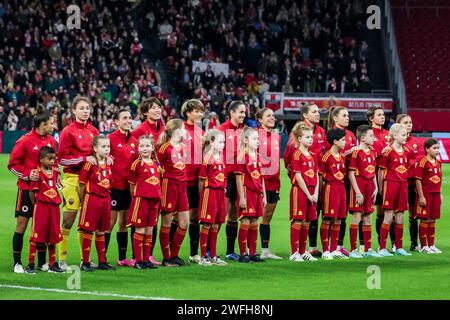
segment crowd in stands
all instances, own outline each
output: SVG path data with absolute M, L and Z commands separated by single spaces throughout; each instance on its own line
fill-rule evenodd
M 144 33 L 139 34 L 135 14 L 132 2 L 105 0 L 79 1 L 44 0 L 0 1 L 0 130 L 30 130 L 32 125 L 32 117 L 39 103 L 56 114 L 55 129 L 61 129 L 71 121 L 71 101 L 78 94 L 88 95 L 94 103 L 93 122 L 103 132 L 113 128 L 112 115 L 119 107 L 129 106 L 137 124 L 143 119 L 137 107 L 142 98 L 157 96 L 164 105 L 163 115 L 166 120 L 179 116 L 179 107 L 184 99 L 198 97 L 206 104 L 208 112 L 208 121 L 219 124 L 225 120 L 224 104 L 227 100 L 244 99 L 247 103 L 250 118 L 260 106 L 265 91 L 350 93 L 372 91 L 367 69 L 368 46 L 358 34 L 365 24 L 363 1 L 349 0 L 310 0 L 292 1 L 270 0 L 200 0 L 146 1 L 139 3 L 147 24 Z M 143 51 L 145 44 L 156 50 L 160 61 L 169 65 L 170 75 L 167 85 L 180 103 L 171 106 L 159 74 Z M 78 4 L 81 10 L 81 30 L 68 30 L 66 9 L 69 4 Z M 211 67 L 193 69 L 192 61 L 225 64 L 229 74 L 219 73 Z

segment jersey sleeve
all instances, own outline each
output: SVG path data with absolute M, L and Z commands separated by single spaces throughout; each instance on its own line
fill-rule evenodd
M 72 152 L 73 141 L 72 140 L 68 130 L 66 129 L 61 132 L 60 141 L 59 145 L 58 158 L 60 165 L 68 167 L 77 166 L 87 161 L 85 156 L 76 156 L 71 154 Z
M 319 162 L 318 168 L 319 170 L 319 174 L 324 175 L 325 173 L 326 167 L 326 163 L 325 156 L 326 155 L 322 156 Z
M 415 167 L 415 178 L 421 180 L 423 179 L 424 169 L 424 161 L 421 161 L 417 163 Z
M 385 152 L 379 157 L 378 166 L 383 169 L 387 169 L 388 163 L 388 159 L 390 150 L 389 150 Z
M 86 162 L 83 166 L 80 172 L 79 181 L 80 184 L 86 184 L 89 178 L 90 173 L 92 169 L 92 164 L 88 162 Z
M 357 170 L 358 161 L 358 150 L 354 150 L 356 151 L 353 151 L 350 159 L 349 166 L 349 170 Z
M 291 171 L 294 173 L 301 173 L 301 167 L 300 154 L 296 152 L 292 158 L 291 163 Z
M 136 184 L 137 180 L 137 173 L 139 162 L 138 160 L 137 160 L 133 162 L 130 168 L 129 175 L 129 177 L 128 182 L 131 184 Z
M 24 164 L 24 160 L 26 151 L 24 146 L 23 139 L 19 139 L 11 152 L 8 164 L 8 169 L 15 175 L 20 179 L 27 181 L 29 181 L 29 177 L 31 170 L 26 168 L 23 164 Z

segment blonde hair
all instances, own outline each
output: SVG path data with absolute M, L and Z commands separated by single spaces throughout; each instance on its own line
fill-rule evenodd
M 251 134 L 255 133 L 258 134 L 258 130 L 254 128 L 246 127 L 245 126 L 240 136 L 240 138 L 238 148 L 238 154 L 240 154 L 244 153 L 247 147 L 245 140 L 249 138 Z
M 175 130 L 180 129 L 183 127 L 183 121 L 180 119 L 172 119 L 167 122 L 165 128 L 164 132 L 161 134 L 158 140 L 156 147 L 156 149 L 158 149 L 165 143 L 169 141 L 175 131 Z
M 396 123 L 392 125 L 389 131 L 390 136 L 393 138 L 395 134 L 396 135 L 399 134 L 400 131 L 403 130 L 407 131 L 406 130 L 404 126 L 398 123 Z
M 301 121 L 299 123 L 298 121 L 292 130 L 294 136 L 296 144 L 301 136 L 302 137 L 305 133 L 307 131 L 313 131 L 305 122 Z
M 203 148 L 204 154 L 206 154 L 210 152 L 211 150 L 211 145 L 217 138 L 220 135 L 224 136 L 224 132 L 219 130 L 214 129 L 209 131 L 205 137 Z

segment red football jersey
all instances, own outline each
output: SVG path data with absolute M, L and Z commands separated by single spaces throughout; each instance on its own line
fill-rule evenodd
M 160 146 L 157 153 L 158 159 L 161 165 L 164 170 L 163 177 L 164 178 L 174 179 L 180 181 L 186 181 L 186 157 L 185 146 L 182 146 L 177 149 L 170 143 L 168 142 Z
M 231 173 L 235 171 L 234 165 L 237 163 L 238 144 L 239 138 L 242 133 L 242 125 L 237 126 L 237 127 L 232 124 L 231 120 L 227 119 L 227 120 L 217 128 L 225 133 L 225 147 L 223 153 L 225 156 L 225 163 L 227 167 L 228 172 Z
M 390 147 L 381 157 L 379 161 L 379 167 L 385 169 L 385 174 L 384 179 L 388 181 L 407 181 L 408 179 L 409 160 L 408 153 L 404 148 L 403 152 L 399 153 Z
M 80 172 L 79 183 L 86 185 L 85 193 L 94 194 L 100 197 L 108 197 L 110 194 L 110 183 L 112 175 L 111 167 L 106 164 L 98 166 L 99 165 L 94 165 L 88 162 L 86 162 L 83 166 Z
M 133 196 L 137 197 L 152 198 L 156 198 L 160 199 L 161 196 L 160 176 L 157 165 L 153 160 L 152 163 L 147 163 L 137 158 L 132 164 L 129 173 L 129 183 L 135 185 Z
M 244 187 L 248 188 L 256 192 L 261 193 L 263 192 L 262 185 L 261 164 L 259 155 L 257 153 L 256 157 L 251 157 L 247 150 L 245 152 L 239 155 L 238 160 L 239 164 L 235 165 L 235 174 L 242 175 L 242 179 Z
M 376 155 L 378 159 L 382 154 L 383 149 L 390 144 L 387 138 L 390 132 L 383 128 L 379 129 L 377 128 L 373 128 L 373 132 L 376 139 L 376 141 L 374 141 L 373 147 L 375 151 Z
M 138 156 L 138 143 L 137 139 L 129 134 L 121 133 L 118 129 L 109 135 L 110 143 L 111 148 L 110 153 L 114 160 L 114 161 L 111 167 L 112 172 L 111 187 L 112 188 L 120 190 L 124 190 L 129 187 L 128 182 L 129 174 L 129 170 L 132 163 Z
M 421 180 L 422 184 L 422 188 L 424 193 L 441 193 L 442 177 L 441 163 L 437 158 L 434 164 L 425 156 L 419 160 L 416 166 L 415 171 L 415 178 Z
M 43 146 L 50 146 L 56 151 L 56 140 L 51 135 L 41 136 L 33 128 L 32 131 L 26 134 L 19 139 L 17 141 L 12 151 L 8 163 L 8 169 L 18 177 L 17 185 L 20 190 L 30 190 L 29 179 L 30 172 L 39 166 L 39 155 L 40 151 Z M 57 169 L 58 165 L 57 161 L 55 161 L 55 169 Z
M 57 189 L 57 177 L 58 175 L 54 172 L 49 175 L 43 171 L 39 170 L 39 181 L 32 181 L 30 184 L 30 190 L 34 192 L 36 197 L 36 201 L 42 202 L 50 204 L 59 205 L 62 201 L 59 193 Z
M 293 185 L 299 185 L 295 177 L 295 173 L 300 173 L 305 182 L 307 187 L 315 187 L 317 184 L 317 177 L 318 167 L 316 161 L 316 155 L 310 152 L 310 156 L 306 156 L 299 148 L 293 155 L 291 167 L 293 175 L 291 181 Z
M 74 122 L 63 129 L 60 136 L 59 143 L 58 159 L 59 159 L 61 165 L 64 166 L 64 173 L 70 173 L 79 174 L 82 167 L 86 160 L 86 158 L 92 154 L 92 142 L 94 137 L 99 135 L 99 131 L 89 122 L 85 124 L 78 122 Z
M 408 152 L 409 154 L 409 161 L 410 169 L 408 172 L 408 179 L 414 179 L 415 174 L 414 169 L 418 159 L 419 148 L 418 141 L 416 138 L 411 135 L 407 138 L 407 139 L 406 143 L 404 147 Z
M 205 180 L 205 183 L 204 187 L 206 188 L 225 189 L 227 186 L 227 181 L 226 172 L 227 174 L 226 166 L 223 162 L 223 159 L 217 160 L 209 153 L 205 158 L 200 170 L 199 178 Z
M 165 130 L 165 126 L 163 125 L 162 121 L 158 121 L 155 123 L 150 123 L 150 121 L 146 119 L 145 121 L 134 130 L 130 134 L 137 139 L 143 135 L 147 135 L 152 136 L 154 140 L 154 141 L 155 146 L 157 142 L 161 133 Z
M 191 125 L 184 121 L 184 125 L 187 132 L 186 139 L 186 151 L 187 155 L 186 172 L 187 176 L 186 180 L 188 183 L 188 185 L 193 185 L 197 184 L 199 175 L 200 168 L 202 164 L 202 140 L 204 135 L 204 131 L 200 127 L 195 125 Z
M 261 128 L 258 130 L 259 136 L 259 154 L 261 158 L 261 162 L 262 166 L 261 170 L 265 183 L 266 190 L 271 191 L 280 191 L 280 149 L 281 139 L 280 135 L 274 132 L 270 131 Z
M 355 176 L 360 177 L 367 179 L 373 179 L 376 174 L 376 167 L 377 167 L 375 151 L 371 149 L 367 153 L 361 149 L 353 151 L 351 157 L 349 166 L 349 170 L 355 170 Z
M 323 176 L 324 180 L 328 182 L 337 182 L 344 183 L 344 181 L 346 174 L 345 158 L 341 155 L 337 157 L 331 154 L 331 152 L 329 149 L 323 156 L 319 164 L 319 171 Z
M 329 150 L 330 146 L 327 141 L 326 136 L 326 131 L 316 123 L 314 130 L 313 143 L 309 150 L 315 155 L 315 159 L 316 163 L 319 163 L 322 156 L 325 152 Z M 290 163 L 291 165 L 293 155 L 296 151 L 296 147 L 294 141 L 294 137 L 292 133 L 291 133 L 287 144 L 284 153 L 284 160 L 286 169 L 290 170 Z

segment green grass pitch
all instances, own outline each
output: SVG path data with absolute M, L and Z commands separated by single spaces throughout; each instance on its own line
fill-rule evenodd
M 258 264 L 245 264 L 231 263 L 226 267 L 206 267 L 191 265 L 181 268 L 161 268 L 141 271 L 128 268 L 119 268 L 115 271 L 95 271 L 91 274 L 81 274 L 79 291 L 89 292 L 90 295 L 68 292 L 67 281 L 71 274 L 56 275 L 40 272 L 36 275 L 16 274 L 12 273 L 12 236 L 15 228 L 14 209 L 16 194 L 16 178 L 6 169 L 8 156 L 0 154 L 0 299 L 120 299 L 136 297 L 153 297 L 181 299 L 362 299 L 449 299 L 450 257 L 450 165 L 444 165 L 444 202 L 442 210 L 442 218 L 437 224 L 437 245 L 445 252 L 440 255 L 423 255 L 415 253 L 410 257 L 397 257 L 377 259 L 341 260 L 294 263 L 288 260 L 290 248 L 289 239 L 289 195 L 290 185 L 283 167 L 281 198 L 271 225 L 271 250 L 285 259 L 278 261 L 269 261 Z M 366 269 L 373 264 L 380 268 L 381 289 L 368 289 L 367 280 L 371 276 Z M 76 265 L 80 262 L 76 228 L 71 231 L 71 243 L 69 253 L 69 264 Z M 117 246 L 114 230 L 108 255 L 109 262 L 116 264 L 117 259 Z M 220 233 L 218 252 L 223 255 L 226 243 L 224 227 Z M 25 236 L 22 260 L 26 265 L 30 224 Z M 187 259 L 189 252 L 188 235 L 184 242 L 180 256 Z M 65 291 L 60 292 L 36 290 L 27 290 L 22 287 L 61 289 Z M 409 239 L 407 223 L 405 223 L 404 244 L 409 247 Z M 157 259 L 162 259 L 158 242 L 155 250 Z M 372 243 L 376 244 L 376 235 L 374 231 Z M 93 248 L 92 256 L 96 261 L 96 252 Z M 348 247 L 348 229 L 345 245 Z M 128 254 L 131 255 L 130 244 Z M 92 294 L 94 292 L 105 295 Z

